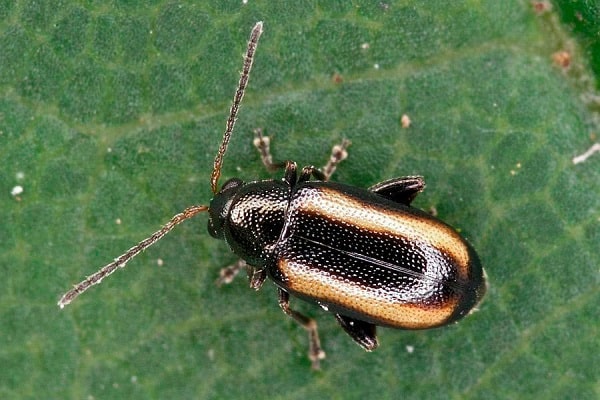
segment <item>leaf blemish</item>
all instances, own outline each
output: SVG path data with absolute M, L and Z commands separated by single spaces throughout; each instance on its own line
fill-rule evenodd
M 600 151 L 600 143 L 595 143 L 587 150 L 583 153 L 577 156 L 573 157 L 572 161 L 574 165 L 575 164 L 578 164 L 584 162 L 591 156 L 595 153 Z

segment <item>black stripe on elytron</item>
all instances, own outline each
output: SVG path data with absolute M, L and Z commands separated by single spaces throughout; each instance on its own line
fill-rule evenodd
M 426 243 L 433 248 L 438 249 L 448 257 L 452 259 L 458 269 L 459 276 L 466 278 L 471 260 L 468 247 L 464 240 L 453 228 L 421 211 L 407 207 L 371 193 L 358 193 L 356 188 L 338 184 L 328 183 L 329 186 L 324 186 L 318 182 L 312 182 L 297 190 L 291 203 L 292 207 L 297 214 L 308 214 L 313 217 L 322 217 L 332 222 L 362 228 L 362 232 L 380 233 L 384 235 L 400 236 L 405 237 L 408 243 L 415 241 L 422 243 Z M 373 199 L 362 199 L 367 196 Z
M 443 279 L 416 271 L 382 260 L 358 253 L 337 248 L 322 242 L 298 235 L 294 235 L 295 237 L 335 251 L 340 252 L 353 258 L 385 268 L 392 270 L 394 270 L 419 279 L 425 279 L 450 288 L 455 292 L 462 293 L 468 286 L 459 282 Z

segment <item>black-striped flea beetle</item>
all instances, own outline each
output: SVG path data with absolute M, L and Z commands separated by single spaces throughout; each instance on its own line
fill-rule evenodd
M 222 270 L 219 282 L 227 282 L 242 268 L 246 267 L 251 287 L 258 290 L 269 276 L 278 288 L 279 306 L 309 332 L 309 355 L 314 369 L 325 355 L 321 348 L 315 321 L 289 307 L 290 295 L 315 303 L 333 314 L 341 326 L 364 350 L 371 351 L 377 347 L 376 325 L 405 329 L 425 329 L 445 325 L 464 317 L 480 302 L 486 291 L 486 278 L 478 257 L 472 246 L 447 224 L 424 212 L 410 206 L 412 201 L 425 187 L 424 179 L 415 176 L 391 179 L 375 185 L 366 190 L 328 181 L 339 162 L 345 158 L 348 141 L 334 147 L 331 158 L 322 171 L 309 165 L 298 172 L 295 162 L 274 163 L 270 155 L 268 138 L 257 129 L 254 143 L 260 152 L 263 163 L 271 170 L 281 168 L 285 171 L 283 179 L 246 182 L 236 178 L 230 179 L 218 190 L 218 181 L 223 160 L 247 83 L 262 26 L 260 21 L 252 30 L 241 76 L 227 122 L 223 140 L 217 153 L 211 178 L 211 186 L 214 196 L 209 206 L 193 206 L 176 215 L 161 229 L 77 285 L 63 296 L 58 303 L 61 308 L 161 238 L 179 223 L 201 212 L 209 211 L 208 231 L 213 237 L 226 240 L 233 252 L 241 258 L 238 263 Z

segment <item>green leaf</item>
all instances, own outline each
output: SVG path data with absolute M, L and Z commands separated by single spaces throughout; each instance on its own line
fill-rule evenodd
M 561 18 L 561 20 L 572 33 L 579 44 L 591 71 L 596 75 L 596 88 L 600 88 L 600 81 L 597 79 L 600 75 L 600 40 L 599 36 L 600 28 L 600 2 L 597 0 L 586 0 L 582 1 L 574 0 L 555 0 L 557 7 L 557 11 Z
M 584 99 L 594 92 L 592 71 L 553 10 L 538 15 L 529 1 L 291 2 L 112 2 L 108 5 L 64 0 L 57 5 L 2 1 L 0 5 L 0 267 L 0 397 L 4 399 L 73 398 L 122 399 L 175 398 L 384 399 L 597 398 L 600 390 L 599 343 L 600 153 L 577 165 L 571 159 L 592 145 L 598 113 Z M 333 179 L 362 187 L 396 176 L 423 174 L 429 186 L 413 205 L 428 210 L 435 206 L 439 217 L 461 230 L 479 252 L 489 277 L 490 289 L 479 311 L 453 326 L 427 331 L 379 329 L 380 349 L 366 354 L 319 307 L 293 299 L 292 306 L 317 319 L 327 357 L 318 373 L 310 370 L 306 333 L 279 310 L 272 283 L 255 294 L 242 277 L 219 289 L 214 283 L 221 268 L 236 261 L 226 244 L 207 235 L 205 214 L 183 224 L 163 240 L 62 311 L 55 304 L 64 291 L 148 235 L 186 206 L 210 202 L 209 178 L 251 27 L 259 19 L 266 23 L 254 70 L 223 170 L 223 180 L 235 176 L 248 180 L 281 176 L 266 173 L 252 144 L 252 129 L 262 126 L 270 136 L 276 158 L 323 166 L 333 145 L 346 136 L 353 143 Z M 572 69 L 562 71 L 551 58 L 568 41 L 574 52 Z M 408 129 L 400 124 L 404 113 L 412 120 Z M 23 188 L 21 195 L 10 194 L 17 185 Z

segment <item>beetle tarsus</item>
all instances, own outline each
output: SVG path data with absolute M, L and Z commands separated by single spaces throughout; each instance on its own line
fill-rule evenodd
M 314 370 L 320 370 L 320 360 L 326 359 L 326 353 L 322 349 L 320 344 L 320 340 L 318 335 L 317 322 L 313 319 L 308 319 L 307 324 L 304 328 L 308 331 L 309 337 L 309 358 L 311 361 L 311 368 Z
M 286 163 L 284 162 L 274 162 L 272 155 L 270 151 L 270 136 L 264 136 L 262 128 L 255 128 L 254 133 L 255 137 L 253 141 L 253 144 L 259 152 L 262 162 L 266 169 L 270 172 L 274 172 L 280 169 L 285 167 Z
M 347 139 L 343 139 L 341 143 L 333 146 L 330 157 L 326 165 L 321 170 L 324 177 L 323 181 L 329 181 L 330 177 L 335 171 L 339 163 L 344 160 L 348 157 L 347 147 L 352 143 Z
M 228 284 L 231 283 L 241 270 L 247 267 L 246 263 L 243 259 L 239 259 L 236 263 L 228 266 L 221 269 L 219 273 L 219 277 L 216 281 L 216 285 L 220 287 L 224 284 Z

